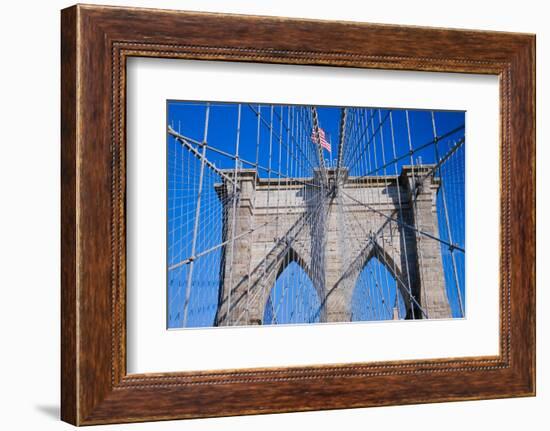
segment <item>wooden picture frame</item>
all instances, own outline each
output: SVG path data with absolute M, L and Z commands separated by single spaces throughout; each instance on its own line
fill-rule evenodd
M 61 42 L 62 172 L 62 235 L 61 416 L 64 421 L 80 425 L 360 407 L 526 396 L 535 395 L 535 35 L 232 15 L 79 5 L 62 10 Z M 132 56 L 312 65 L 401 70 L 454 72 L 498 75 L 500 79 L 500 148 L 501 152 L 500 239 L 500 352 L 498 356 L 218 371 L 141 374 L 126 374 L 125 189 L 125 125 L 126 59 Z

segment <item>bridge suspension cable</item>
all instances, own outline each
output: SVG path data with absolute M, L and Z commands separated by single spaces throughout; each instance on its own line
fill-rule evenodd
M 167 240 L 168 324 L 170 328 L 262 324 L 275 324 L 464 317 L 465 252 L 464 113 L 373 108 L 341 108 L 249 103 L 223 103 L 175 102 L 169 104 L 167 135 Z M 336 148 L 320 143 L 328 135 L 338 136 Z M 433 306 L 434 298 L 444 298 L 447 302 Z

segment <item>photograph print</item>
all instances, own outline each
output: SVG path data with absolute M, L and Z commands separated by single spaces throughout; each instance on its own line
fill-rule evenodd
M 395 108 L 287 105 L 246 102 L 187 101 L 169 100 L 167 104 L 167 179 L 166 202 L 167 268 L 167 329 L 263 325 L 280 325 L 465 318 L 465 111 L 424 110 Z

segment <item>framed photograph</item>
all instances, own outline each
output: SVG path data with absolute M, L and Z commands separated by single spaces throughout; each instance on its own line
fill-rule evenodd
M 527 396 L 535 395 L 535 39 L 534 35 L 79 5 L 62 10 L 62 420 L 81 425 Z

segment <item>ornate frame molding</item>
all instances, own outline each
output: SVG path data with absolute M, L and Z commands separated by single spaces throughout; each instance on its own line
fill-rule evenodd
M 383 405 L 533 395 L 535 383 L 535 245 L 534 36 L 518 34 L 244 16 L 79 5 L 62 10 L 62 419 L 74 424 L 90 424 Z M 126 143 L 125 133 L 126 59 L 131 56 L 195 59 L 493 74 L 500 76 L 501 133 L 501 206 L 500 355 L 493 357 L 476 357 L 237 370 L 126 375 L 125 159 Z M 209 34 L 197 30 L 205 25 L 217 29 Z M 307 38 L 312 32 L 333 38 Z M 253 30 L 257 25 L 270 30 L 259 34 Z M 245 395 L 253 391 L 263 396 L 250 399 Z M 287 35 L 281 39 L 269 36 L 273 32 Z M 376 37 L 376 47 L 369 42 Z

